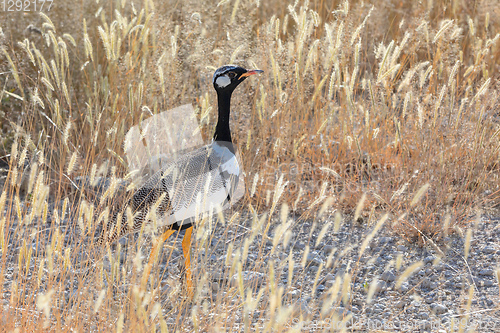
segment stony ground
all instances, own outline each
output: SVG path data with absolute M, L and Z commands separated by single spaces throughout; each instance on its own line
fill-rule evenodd
M 500 330 L 499 286 L 496 276 L 500 251 L 500 218 L 483 216 L 477 225 L 472 224 L 472 241 L 468 258 L 464 257 L 465 227 L 436 244 L 410 244 L 394 233 L 389 223 L 378 232 L 363 255 L 359 258 L 360 245 L 374 227 L 346 221 L 336 234 L 331 231 L 315 246 L 320 227 L 310 236 L 311 222 L 305 222 L 295 225 L 290 245 L 285 249 L 281 243 L 272 254 L 272 240 L 257 236 L 249 247 L 248 258 L 245 262 L 243 276 L 246 284 L 261 287 L 269 282 L 267 274 L 269 260 L 273 260 L 279 285 L 285 288 L 283 305 L 295 305 L 297 318 L 290 324 L 309 332 L 322 331 L 336 324 L 339 329 L 345 324 L 349 331 L 372 331 L 377 330 L 446 332 L 459 331 L 492 332 Z M 198 259 L 195 274 L 210 273 L 210 290 L 205 290 L 205 297 L 215 302 L 218 293 L 226 294 L 228 285 L 235 285 L 235 277 L 224 264 L 229 243 L 234 243 L 233 254 L 238 247 L 243 251 L 244 238 L 250 234 L 250 217 L 243 217 L 228 227 L 214 228 L 210 244 L 195 255 Z M 179 238 L 168 263 L 168 255 L 163 255 L 160 260 L 165 273 L 162 282 L 165 292 L 179 284 L 181 255 Z M 330 310 L 320 314 L 337 277 L 343 278 L 347 271 L 352 277 L 350 296 L 345 302 L 341 300 L 328 306 Z M 425 264 L 396 289 L 396 282 L 404 270 L 410 265 L 420 261 Z M 254 326 L 257 331 L 263 326 L 264 317 L 257 311 L 254 315 Z M 291 251 L 295 262 L 292 281 L 288 281 L 289 275 L 288 259 Z M 371 283 L 376 283 L 376 291 L 370 304 L 366 302 Z M 470 286 L 474 286 L 474 294 L 468 312 L 467 305 Z M 303 268 L 301 262 L 308 247 L 310 248 Z M 264 263 L 258 260 L 259 249 L 263 251 Z M 314 292 L 313 285 L 319 269 L 321 269 Z M 237 313 L 232 320 L 237 324 L 241 319 Z M 400 268 L 396 270 L 398 258 L 402 259 Z M 165 310 L 172 311 L 176 309 L 169 309 L 167 304 Z M 325 317 L 336 318 L 335 322 Z

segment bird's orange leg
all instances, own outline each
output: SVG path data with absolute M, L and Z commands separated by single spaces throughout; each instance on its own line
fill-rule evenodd
M 158 254 L 160 248 L 163 244 L 175 231 L 176 230 L 167 230 L 166 232 L 162 234 L 158 241 L 154 244 L 150 254 L 148 262 L 143 273 L 143 275 L 141 281 L 141 287 L 144 291 L 152 268 L 153 263 L 155 259 Z
M 186 284 L 188 291 L 189 296 L 193 296 L 193 292 L 192 277 L 190 265 L 190 255 L 191 239 L 193 227 L 192 226 L 188 228 L 187 228 L 183 239 L 182 242 L 183 253 L 185 258 L 185 270 Z

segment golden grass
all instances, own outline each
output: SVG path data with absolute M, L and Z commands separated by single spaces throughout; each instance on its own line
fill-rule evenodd
M 300 314 L 284 300 L 285 286 L 278 286 L 276 272 L 294 264 L 294 257 L 278 262 L 260 254 L 267 237 L 275 249 L 281 241 L 286 247 L 292 237 L 289 208 L 299 221 L 323 222 L 334 206 L 337 210 L 332 228 L 338 231 L 342 215 L 353 215 L 356 222 L 373 223 L 387 211 L 392 227 L 406 239 L 438 241 L 478 208 L 487 209 L 499 204 L 498 126 L 500 38 L 500 13 L 495 1 L 474 5 L 460 1 L 415 3 L 411 1 L 359 2 L 298 1 L 287 3 L 279 1 L 144 1 L 135 3 L 90 1 L 55 3 L 50 13 L 0 13 L 0 86 L 0 157 L 10 164 L 0 198 L 1 285 L 10 287 L 2 325 L 9 328 L 22 327 L 22 331 L 73 330 L 159 331 L 225 329 L 239 325 L 246 330 L 261 320 L 265 330 L 286 331 L 288 321 Z M 171 287 L 166 296 L 153 281 L 147 291 L 140 288 L 142 236 L 120 262 L 121 245 L 114 252 L 107 248 L 108 262 L 98 261 L 92 275 L 93 284 L 77 273 L 84 245 L 78 239 L 66 240 L 69 234 L 64 219 L 74 220 L 84 235 L 94 230 L 99 220 L 108 219 L 107 202 L 96 208 L 70 189 L 75 177 L 83 175 L 120 177 L 127 174 L 122 142 L 128 129 L 148 116 L 185 103 L 195 104 L 205 139 L 209 140 L 215 124 L 215 95 L 210 81 L 214 69 L 229 62 L 266 71 L 259 79 L 246 82 L 234 96 L 232 132 L 243 159 L 247 193 L 239 209 L 251 212 L 252 228 L 242 239 L 243 252 L 226 231 L 227 269 L 239 277 L 237 285 L 223 284 L 224 296 L 207 297 L 211 272 L 198 268 L 198 289 L 193 303 L 180 297 L 180 288 Z M 247 260 L 248 246 L 263 232 L 256 267 L 268 275 L 268 287 L 253 290 L 242 284 L 242 264 Z M 348 302 L 351 275 L 347 274 L 330 289 L 327 305 Z M 195 254 L 205 260 L 211 235 L 198 231 Z M 281 225 L 271 237 L 266 235 L 283 202 L 288 205 L 281 210 Z M 238 216 L 213 217 L 229 229 Z M 404 271 L 399 281 L 404 281 L 421 263 L 415 263 Z M 9 256 L 18 255 L 16 268 L 7 272 Z M 323 238 L 328 231 L 322 224 L 316 228 Z M 65 292 L 71 283 L 77 284 L 76 293 Z M 311 283 L 313 291 L 323 267 Z M 98 251 L 92 241 L 88 252 Z M 229 316 L 240 313 L 242 320 Z

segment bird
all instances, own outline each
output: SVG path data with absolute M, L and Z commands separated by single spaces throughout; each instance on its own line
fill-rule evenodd
M 112 213 L 115 221 L 110 227 L 104 226 L 99 242 L 110 244 L 128 234 L 138 232 L 147 224 L 155 224 L 164 231 L 153 246 L 141 279 L 141 286 L 145 288 L 153 265 L 154 259 L 162 245 L 175 232 L 185 230 L 182 245 L 185 266 L 184 270 L 186 285 L 191 295 L 193 291 L 190 263 L 190 250 L 193 227 L 200 212 L 206 212 L 229 202 L 237 186 L 240 169 L 233 145 L 229 121 L 231 110 L 230 105 L 233 91 L 248 77 L 264 72 L 258 69 L 250 70 L 234 65 L 226 65 L 217 69 L 213 76 L 213 86 L 217 93 L 218 109 L 218 118 L 214 133 L 210 144 L 186 153 L 167 164 L 149 178 L 133 194 L 123 210 Z

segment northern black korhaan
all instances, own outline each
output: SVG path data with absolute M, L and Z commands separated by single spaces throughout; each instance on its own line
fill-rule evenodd
M 152 223 L 161 230 L 165 230 L 153 247 L 149 260 L 142 277 L 141 284 L 144 288 L 148 280 L 154 259 L 163 243 L 176 231 L 185 230 L 182 246 L 185 259 L 185 273 L 188 290 L 192 291 L 192 282 L 190 266 L 190 248 L 193 225 L 200 213 L 222 206 L 229 201 L 237 186 L 240 169 L 232 141 L 229 120 L 231 111 L 230 107 L 232 94 L 236 87 L 248 77 L 264 71 L 258 70 L 247 70 L 241 67 L 230 65 L 226 65 L 216 70 L 213 77 L 213 85 L 217 93 L 218 103 L 218 120 L 211 144 L 184 154 L 174 161 L 164 166 L 135 191 L 128 203 L 129 213 L 122 209 L 121 218 L 102 232 L 101 242 L 110 244 L 126 234 L 140 231 L 145 223 Z M 129 222 L 131 211 L 133 218 L 133 223 Z

